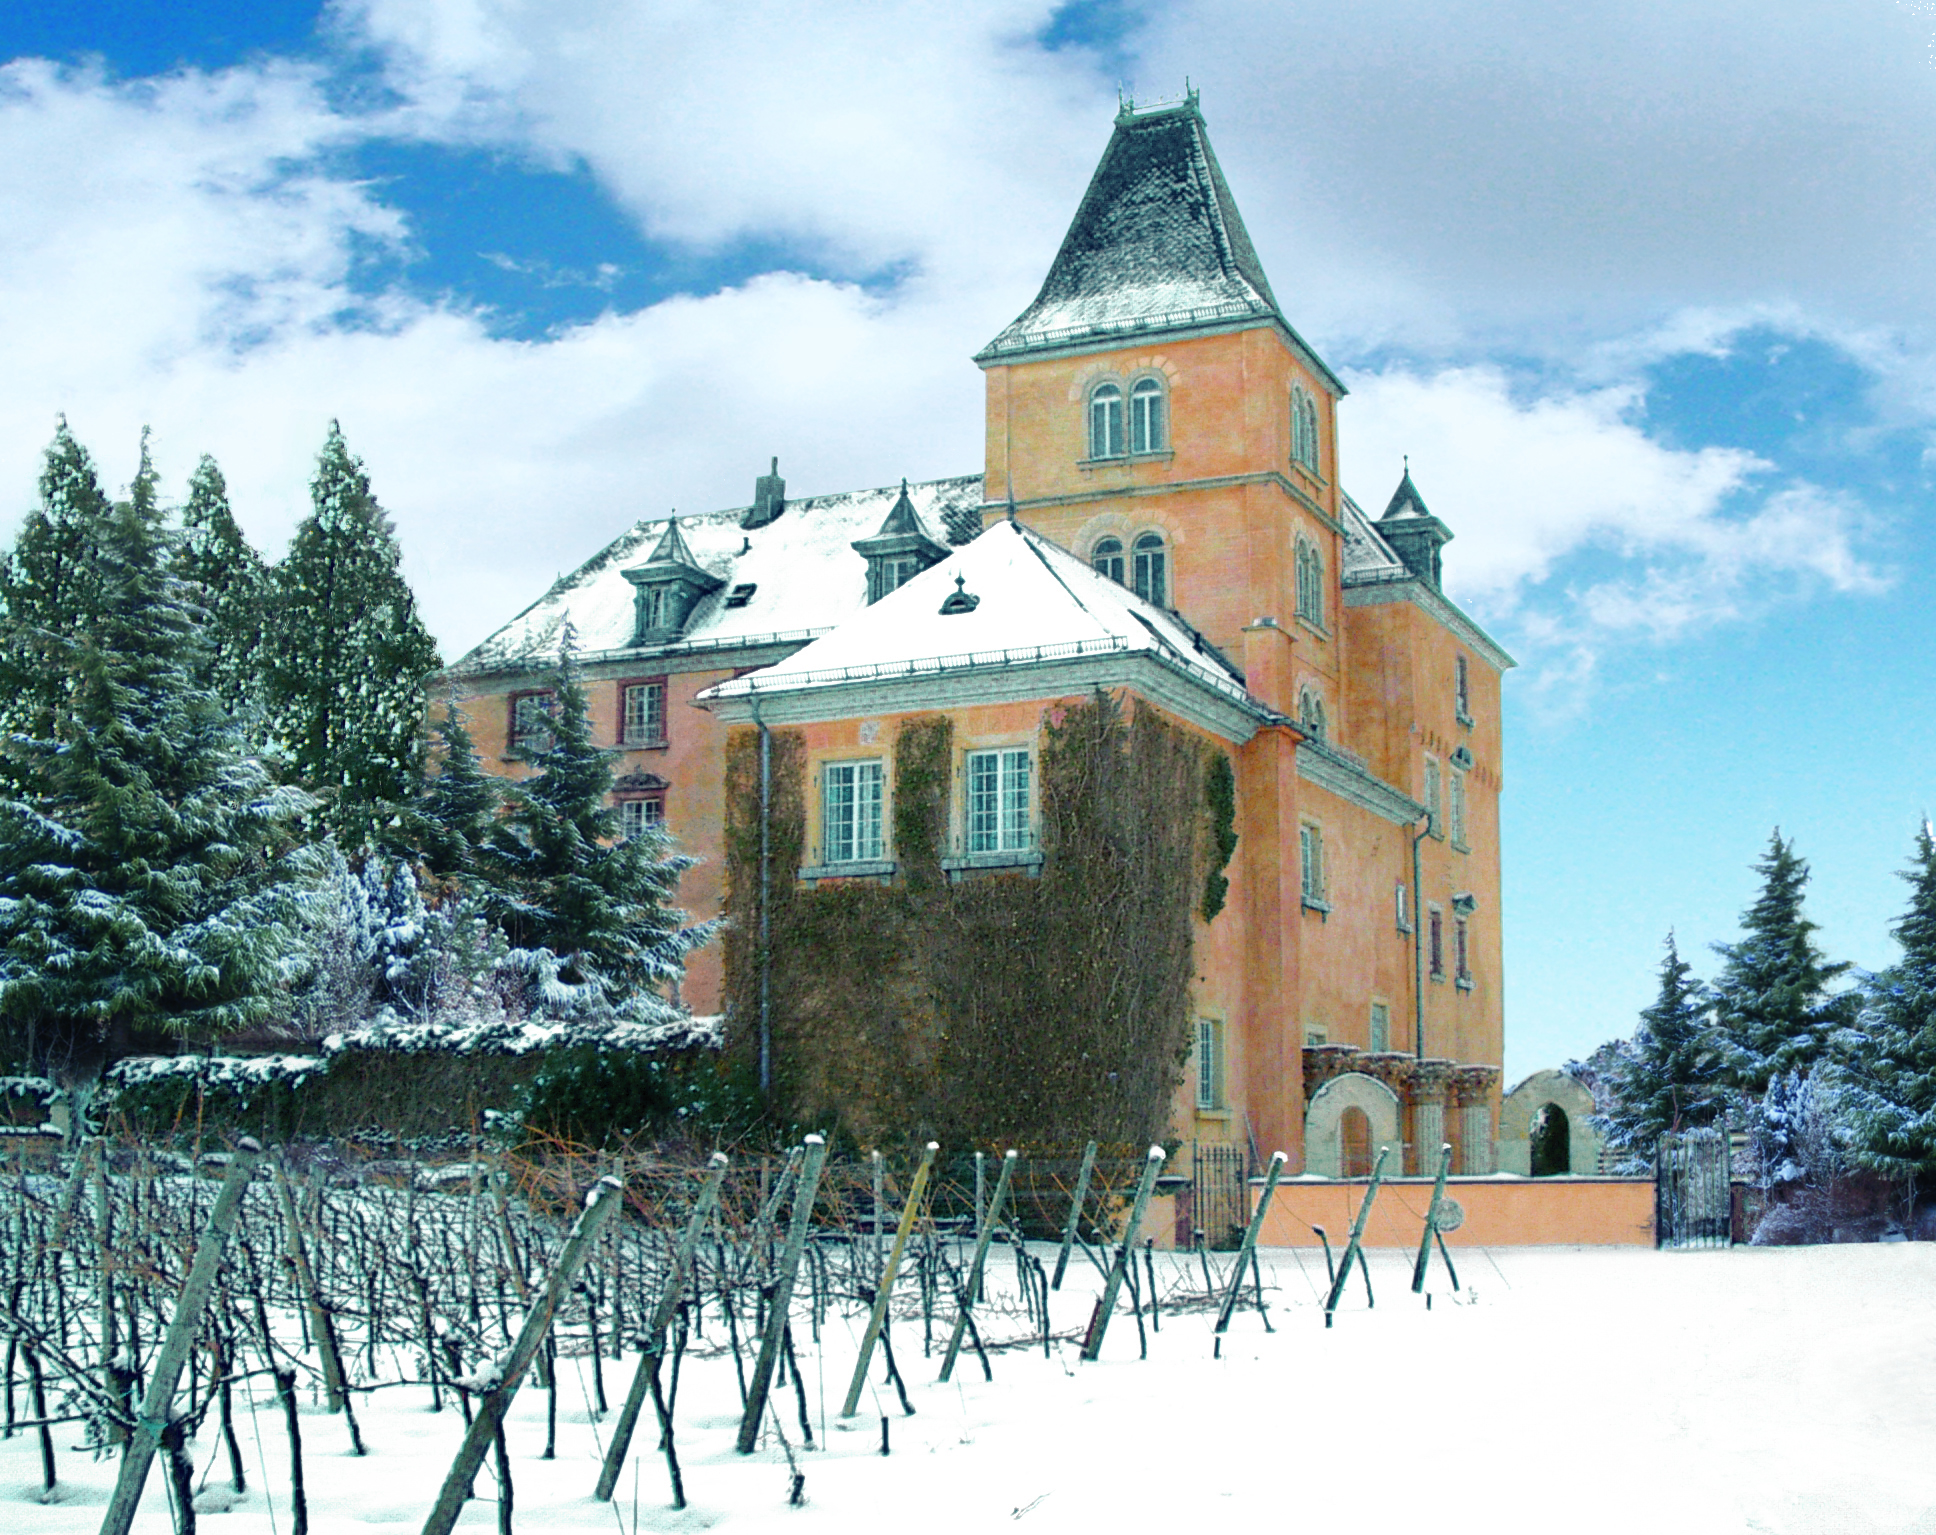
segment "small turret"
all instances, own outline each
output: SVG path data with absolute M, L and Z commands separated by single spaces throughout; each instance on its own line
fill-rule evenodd
M 1376 525 L 1378 532 L 1414 575 L 1435 590 L 1441 589 L 1441 549 L 1454 536 L 1448 527 L 1428 510 L 1411 479 L 1408 461 L 1401 482 Z

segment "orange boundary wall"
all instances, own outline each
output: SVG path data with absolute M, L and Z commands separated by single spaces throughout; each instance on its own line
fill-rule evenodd
M 1464 1225 L 1445 1237 L 1448 1246 L 1593 1245 L 1653 1245 L 1654 1184 L 1651 1179 L 1553 1178 L 1449 1178 L 1446 1193 L 1464 1209 Z M 1346 1241 L 1368 1181 L 1286 1179 L 1279 1184 L 1258 1241 L 1265 1246 L 1308 1246 L 1316 1240 L 1311 1227 L 1323 1226 L 1335 1250 Z M 1386 1179 L 1372 1208 L 1364 1238 L 1366 1246 L 1417 1248 L 1432 1193 L 1432 1179 Z M 1252 1207 L 1262 1188 L 1260 1181 L 1251 1186 Z

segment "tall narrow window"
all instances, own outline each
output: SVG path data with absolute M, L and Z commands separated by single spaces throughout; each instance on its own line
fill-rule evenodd
M 656 746 L 665 744 L 665 713 L 666 683 L 662 681 L 626 684 L 622 693 L 622 720 L 621 743 L 627 746 Z
M 1213 1111 L 1223 1107 L 1225 1098 L 1222 1024 L 1217 1020 L 1202 1017 L 1198 1021 L 1197 1046 L 1197 1088 L 1196 1107 L 1202 1111 Z
M 1458 720 L 1463 723 L 1470 723 L 1468 660 L 1463 654 L 1456 657 L 1455 670 L 1455 706 Z
M 665 817 L 665 803 L 663 794 L 630 797 L 620 801 L 618 805 L 621 838 L 627 840 L 639 836 L 650 827 L 663 825 Z
M 1395 926 L 1399 933 L 1411 933 L 1411 923 L 1409 915 L 1409 896 L 1407 884 L 1398 881 L 1394 888 Z
M 1089 405 L 1089 455 L 1093 459 L 1122 457 L 1125 451 L 1123 397 L 1121 388 L 1112 382 L 1098 385 L 1091 393 Z
M 1315 399 L 1299 386 L 1293 386 L 1291 398 L 1291 414 L 1292 460 L 1316 473 L 1320 466 L 1318 415 Z
M 1444 833 L 1441 818 L 1440 767 L 1436 759 L 1428 755 L 1424 760 L 1424 802 L 1428 817 L 1429 828 L 1432 835 L 1442 837 Z
M 1469 985 L 1472 979 L 1469 961 L 1469 924 L 1465 917 L 1455 917 L 1454 926 L 1454 956 L 1456 964 L 1456 976 L 1458 980 Z
M 1437 906 L 1429 907 L 1428 926 L 1428 953 L 1429 972 L 1433 979 L 1443 979 L 1445 975 L 1443 929 L 1443 913 Z
M 1032 846 L 1030 819 L 1030 756 L 1027 748 L 972 752 L 967 759 L 968 798 L 967 807 L 967 841 L 969 853 L 1024 851 Z
M 1125 555 L 1122 540 L 1112 537 L 1107 537 L 1097 542 L 1092 553 L 1092 565 L 1099 572 L 1121 584 L 1125 581 Z
M 1143 378 L 1133 386 L 1130 402 L 1130 449 L 1132 453 L 1156 453 L 1167 447 L 1164 416 L 1164 397 L 1161 385 L 1154 378 Z
M 1467 846 L 1466 827 L 1466 774 L 1455 768 L 1449 781 L 1449 811 L 1448 816 L 1450 837 L 1454 847 L 1463 848 Z
M 1325 892 L 1323 839 L 1321 829 L 1313 823 L 1303 823 L 1300 828 L 1301 895 L 1305 903 L 1322 906 Z
M 1370 1007 L 1370 1051 L 1375 1052 L 1385 1052 L 1390 1050 L 1390 1010 L 1387 1004 L 1375 1001 Z
M 551 723 L 555 705 L 555 695 L 548 690 L 517 695 L 512 699 L 508 745 L 513 751 L 536 752 L 547 750 L 551 742 Z
M 823 860 L 828 864 L 877 861 L 883 858 L 883 812 L 884 764 L 878 760 L 827 764 L 823 770 Z
M 1323 627 L 1325 612 L 1323 568 L 1321 557 L 1314 545 L 1300 536 L 1296 544 L 1295 563 L 1297 616 L 1313 624 Z
M 1158 606 L 1167 606 L 1168 591 L 1166 550 L 1162 537 L 1155 533 L 1144 533 L 1134 541 L 1134 588 L 1138 595 Z

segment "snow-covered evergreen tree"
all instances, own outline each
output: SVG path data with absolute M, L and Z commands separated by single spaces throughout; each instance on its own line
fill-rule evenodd
M 436 771 L 426 782 L 420 808 L 422 859 L 427 872 L 444 880 L 471 880 L 481 874 L 477 851 L 486 842 L 495 823 L 500 796 L 500 781 L 483 770 L 473 741 L 453 700 L 447 703 L 441 720 L 433 727 L 441 747 Z
M 188 498 L 182 510 L 182 531 L 174 566 L 203 610 L 207 654 L 203 682 L 231 714 L 242 720 L 252 739 L 259 726 L 262 691 L 262 651 L 268 567 L 247 540 L 230 510 L 224 478 L 214 459 L 204 455 L 191 477 Z
M 1843 1050 L 1842 1078 L 1853 1160 L 1869 1170 L 1894 1176 L 1936 1171 L 1936 841 L 1927 822 L 1918 832 L 1910 868 L 1901 875 L 1912 886 L 1908 910 L 1892 930 L 1903 950 L 1899 963 L 1867 979 L 1860 1016 Z
M 96 557 L 111 510 L 90 454 L 73 436 L 63 416 L 45 456 L 39 482 L 39 504 L 26 516 L 13 548 L 0 567 L 0 621 L 5 627 L 0 649 L 0 733 L 46 738 L 65 699 L 70 676 L 54 657 L 61 645 L 89 626 L 97 614 L 99 577 Z
M 682 927 L 683 914 L 671 905 L 679 877 L 693 860 L 673 851 L 669 836 L 657 827 L 619 841 L 616 811 L 609 805 L 612 754 L 596 745 L 567 636 L 553 684 L 556 709 L 548 740 L 524 753 L 537 773 L 505 786 L 506 812 L 491 830 L 479 857 L 488 881 L 482 895 L 489 914 L 511 943 L 513 961 L 525 967 L 530 1010 L 552 1016 L 672 1022 L 680 1015 L 671 1002 L 687 955 L 714 935 L 715 921 Z
M 1712 995 L 1679 954 L 1674 935 L 1669 932 L 1660 968 L 1658 997 L 1642 1013 L 1632 1041 L 1608 1059 L 1603 1069 L 1607 1092 L 1601 1093 L 1604 1127 L 1609 1143 L 1631 1162 L 1651 1166 L 1660 1136 L 1714 1122 L 1725 1105 L 1718 1054 L 1711 1021 Z
M 1775 829 L 1766 855 L 1754 866 L 1764 881 L 1759 898 L 1743 917 L 1744 936 L 1739 943 L 1714 946 L 1726 963 L 1715 982 L 1717 1031 L 1725 1082 L 1751 1095 L 1759 1095 L 1776 1075 L 1807 1069 L 1827 1051 L 1831 1034 L 1851 1018 L 1853 997 L 1847 993 L 1832 996 L 1829 986 L 1851 968 L 1845 963 L 1828 963 L 1812 939 L 1818 927 L 1802 912 L 1809 867 Z
M 49 651 L 67 698 L 44 736 L 4 742 L 17 788 L 0 806 L 0 1013 L 35 1030 L 43 1057 L 88 1049 L 140 1031 L 218 1034 L 259 1023 L 275 1011 L 293 940 L 291 882 L 302 860 L 280 856 L 280 837 L 308 802 L 299 791 L 275 788 L 245 751 L 233 721 L 194 677 L 203 660 L 198 630 L 171 562 L 145 447 L 131 497 L 102 518 L 92 556 L 94 616 Z
M 332 422 L 312 486 L 313 511 L 299 527 L 286 557 L 273 571 L 266 639 L 266 693 L 270 735 L 295 772 L 327 795 L 326 816 L 345 848 L 396 843 L 420 790 L 424 753 L 423 686 L 439 663 L 434 642 L 417 615 L 392 525 L 374 497 L 361 462 L 350 453 L 338 425 Z

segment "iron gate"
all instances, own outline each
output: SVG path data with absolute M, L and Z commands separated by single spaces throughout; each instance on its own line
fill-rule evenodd
M 1195 1143 L 1192 1166 L 1192 1212 L 1195 1229 L 1210 1249 L 1228 1249 L 1238 1247 L 1249 1218 L 1246 1183 L 1247 1157 L 1241 1146 Z
M 1718 1128 L 1705 1128 L 1661 1137 L 1657 1151 L 1655 1217 L 1656 1247 L 1667 1248 L 1726 1247 L 1732 1243 L 1732 1207 L 1729 1144 L 1726 1134 Z

